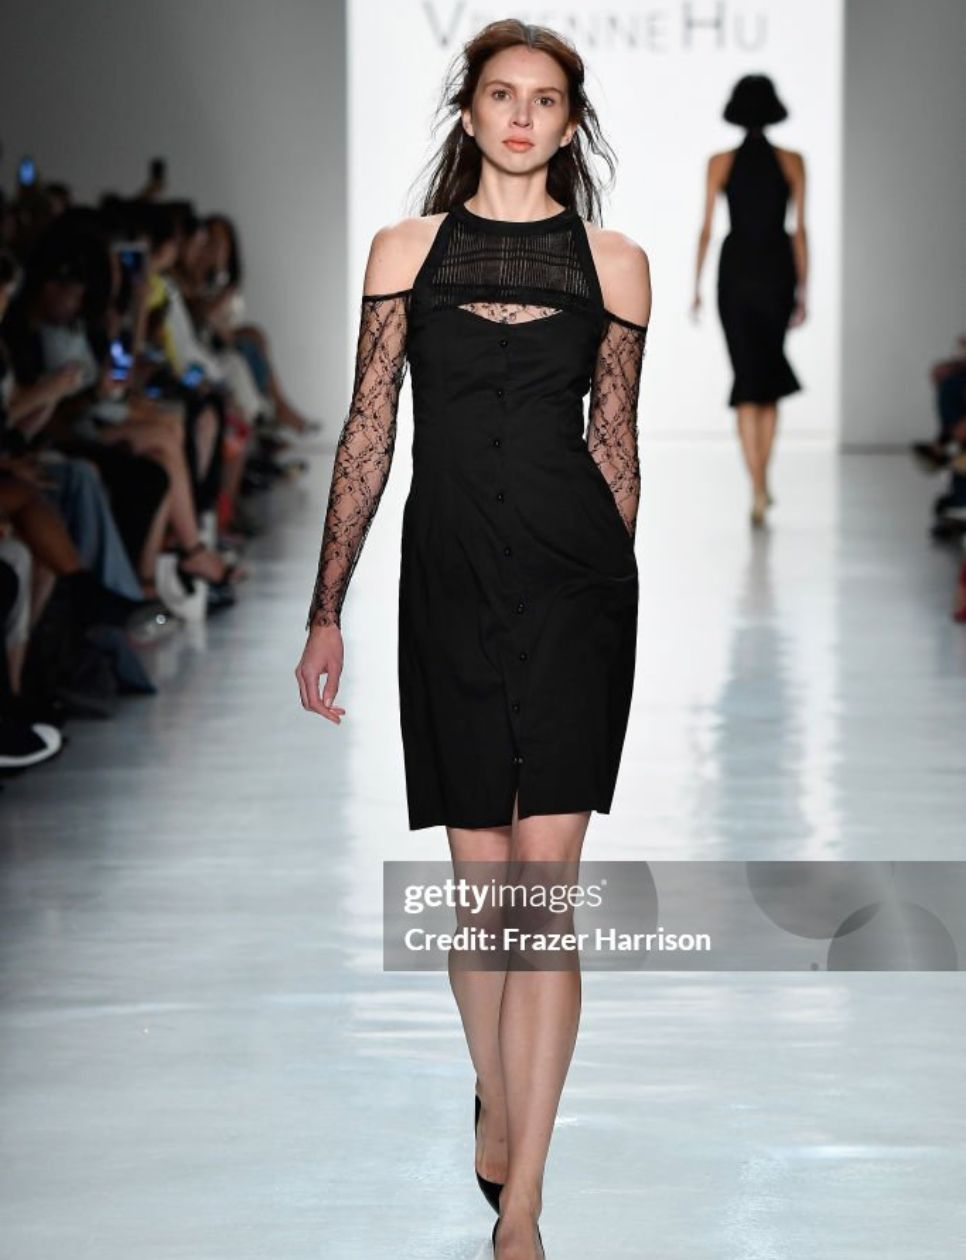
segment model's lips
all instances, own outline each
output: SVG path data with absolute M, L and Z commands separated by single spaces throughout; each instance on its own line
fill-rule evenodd
M 505 145 L 514 149 L 524 150 L 533 147 L 533 143 L 525 140 L 509 139 L 503 142 Z

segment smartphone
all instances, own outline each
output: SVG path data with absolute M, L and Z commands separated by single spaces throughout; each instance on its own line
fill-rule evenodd
M 36 181 L 36 167 L 33 158 L 28 155 L 24 155 L 21 160 L 18 167 L 18 181 L 21 187 L 29 187 L 34 185 Z
M 126 241 L 112 243 L 112 250 L 119 256 L 119 260 L 122 266 L 132 279 L 140 278 L 145 272 L 146 256 L 146 247 L 142 242 L 134 241 Z
M 110 343 L 111 377 L 113 381 L 124 382 L 128 379 L 133 362 L 133 358 L 120 339 L 115 339 Z

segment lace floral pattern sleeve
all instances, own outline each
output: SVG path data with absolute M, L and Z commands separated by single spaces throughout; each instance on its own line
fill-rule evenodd
M 406 371 L 406 349 L 410 290 L 392 294 L 363 296 L 350 408 L 337 443 L 317 571 L 306 627 L 341 624 L 341 612 L 347 589 L 384 489 L 390 470 L 395 445 L 398 402 Z
M 637 413 L 647 326 L 634 324 L 607 312 L 607 323 L 599 346 L 590 396 L 587 446 L 608 484 L 630 537 L 634 539 L 641 491 Z

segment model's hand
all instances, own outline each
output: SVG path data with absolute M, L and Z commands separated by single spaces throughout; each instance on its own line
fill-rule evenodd
M 320 714 L 336 724 L 340 724 L 345 709 L 334 706 L 343 667 L 344 651 L 341 630 L 336 625 L 312 626 L 295 674 L 298 681 L 303 708 Z M 319 685 L 322 674 L 326 674 L 326 684 L 320 698 Z
M 806 316 L 806 304 L 804 298 L 798 298 L 795 302 L 788 324 L 788 328 L 794 328 L 804 323 Z

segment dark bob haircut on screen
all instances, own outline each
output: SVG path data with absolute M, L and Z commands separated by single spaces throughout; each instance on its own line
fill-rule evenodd
M 777 95 L 772 81 L 767 75 L 753 74 L 744 77 L 738 81 L 724 110 L 723 116 L 726 121 L 744 127 L 760 127 L 782 121 L 788 117 L 788 111 Z

